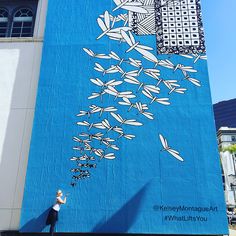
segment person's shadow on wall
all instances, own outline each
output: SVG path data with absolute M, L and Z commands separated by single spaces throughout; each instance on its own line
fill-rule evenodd
M 20 232 L 41 232 L 47 227 L 46 222 L 47 217 L 49 212 L 51 208 L 50 206 L 48 209 L 44 211 L 41 215 L 36 218 L 31 219 L 31 220 L 21 227 Z
M 104 219 L 100 222 L 94 227 L 92 232 L 95 233 L 115 232 L 118 233 L 127 233 L 128 231 L 132 226 L 135 222 L 142 204 L 143 197 L 144 197 L 148 188 L 149 184 L 147 184 L 139 190 L 132 198 L 113 215 L 108 219 Z

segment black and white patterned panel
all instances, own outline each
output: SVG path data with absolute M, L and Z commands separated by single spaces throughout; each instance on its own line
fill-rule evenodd
M 147 14 L 144 14 L 130 11 L 129 14 L 129 26 L 133 28 L 133 32 L 137 35 L 154 35 L 156 34 L 155 17 L 155 0 L 139 0 L 138 2 L 142 3 L 144 7 L 148 12 Z
M 200 0 L 155 0 L 156 18 L 157 45 L 158 54 L 194 54 L 205 53 L 205 46 L 203 28 L 201 16 L 201 11 Z

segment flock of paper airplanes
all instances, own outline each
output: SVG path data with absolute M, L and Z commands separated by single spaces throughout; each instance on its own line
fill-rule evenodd
M 129 14 L 123 13 L 115 16 L 106 10 L 97 20 L 98 25 L 102 32 L 96 39 L 99 40 L 106 36 L 111 40 L 117 40 L 117 43 L 125 43 L 128 47 L 125 54 L 128 58 L 121 58 L 116 52 L 112 51 L 108 54 L 102 53 L 96 53 L 91 49 L 83 48 L 84 52 L 88 54 L 95 62 L 93 69 L 102 76 L 99 78 L 90 78 L 90 82 L 94 85 L 95 91 L 87 99 L 97 102 L 88 107 L 86 111 L 81 110 L 77 116 L 80 120 L 76 124 L 83 130 L 76 136 L 72 138 L 76 145 L 72 148 L 79 154 L 69 159 L 75 163 L 75 168 L 71 168 L 72 176 L 71 186 L 77 185 L 77 181 L 91 176 L 90 169 L 96 168 L 101 159 L 112 160 L 116 158 L 115 152 L 119 152 L 117 141 L 121 139 L 131 140 L 135 138 L 134 134 L 125 133 L 124 128 L 131 126 L 137 127 L 145 125 L 132 117 L 128 119 L 118 114 L 119 106 L 127 107 L 127 114 L 133 114 L 136 118 L 141 116 L 149 120 L 154 120 L 154 114 L 150 112 L 150 108 L 154 103 L 167 106 L 171 105 L 170 100 L 171 93 L 185 94 L 188 90 L 180 85 L 181 81 L 189 81 L 193 86 L 200 87 L 202 82 L 190 75 L 198 71 L 191 66 L 180 64 L 174 64 L 169 59 L 159 60 L 153 53 L 153 48 L 141 44 L 136 40 L 131 27 L 127 26 L 129 18 Z M 146 14 L 153 9 L 145 7 L 142 1 L 118 0 L 114 0 L 115 6 L 113 12 L 117 12 L 121 9 L 142 14 Z M 162 145 L 162 151 L 164 151 L 177 160 L 183 162 L 184 160 L 180 153 L 173 148 L 169 146 L 167 139 L 163 134 L 156 134 L 157 141 Z M 170 80 L 161 78 L 161 72 L 158 68 L 163 68 L 171 70 L 175 73 L 182 73 L 184 79 L 180 80 L 174 79 Z M 202 55 L 178 55 L 193 60 L 195 64 L 200 60 L 206 60 L 206 56 Z M 107 96 L 114 97 L 112 106 L 104 106 L 103 103 Z M 121 91 L 118 87 L 124 83 L 131 88 L 129 91 Z M 165 87 L 168 91 L 167 97 L 161 97 L 161 85 Z M 145 59 L 154 64 L 151 68 L 144 68 L 143 63 Z M 102 64 L 103 60 L 108 60 L 113 63 L 109 68 L 105 68 Z M 130 58 L 128 53 L 135 50 L 139 59 Z M 148 83 L 144 83 L 141 79 L 144 75 L 153 82 Z M 123 65 L 127 65 L 135 69 L 126 72 Z M 112 74 L 117 79 L 105 80 Z M 149 104 L 141 102 L 142 97 L 149 101 Z M 173 1 L 166 1 L 166 4 L 171 3 L 178 3 L 177 0 Z M 120 26 L 116 27 L 117 23 Z

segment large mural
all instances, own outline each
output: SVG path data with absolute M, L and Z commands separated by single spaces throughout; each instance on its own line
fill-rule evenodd
M 59 188 L 70 194 L 66 204 L 62 208 L 57 226 L 57 232 L 151 233 L 160 234 L 227 234 L 227 224 L 213 116 L 209 86 L 200 0 L 125 0 L 81 1 L 51 0 L 49 2 L 41 72 L 27 174 L 21 220 L 21 232 L 40 232 L 48 230 L 45 225 L 45 217 L 54 200 L 55 191 Z

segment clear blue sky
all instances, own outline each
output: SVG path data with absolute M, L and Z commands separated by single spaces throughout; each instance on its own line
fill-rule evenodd
M 202 0 L 203 21 L 204 21 L 205 34 L 207 49 L 209 72 L 213 103 L 215 103 L 224 100 L 228 100 L 236 97 L 236 77 L 235 73 L 236 69 L 236 0 Z

